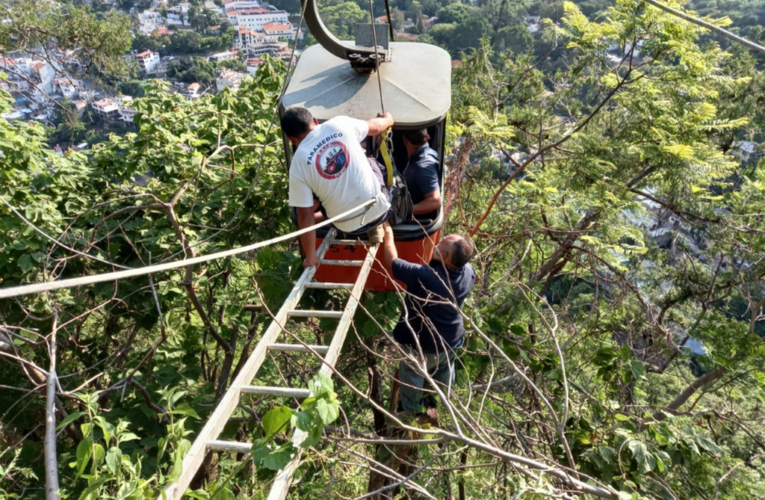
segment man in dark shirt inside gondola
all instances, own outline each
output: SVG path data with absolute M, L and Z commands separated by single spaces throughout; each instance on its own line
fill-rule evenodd
M 407 286 L 405 307 L 393 332 L 393 336 L 405 352 L 413 357 L 417 362 L 404 360 L 399 364 L 400 406 L 404 411 L 417 414 L 426 412 L 429 418 L 435 418 L 435 399 L 431 396 L 423 398 L 421 389 L 425 386 L 424 368 L 446 394 L 453 380 L 456 351 L 463 345 L 465 330 L 460 309 L 476 281 L 476 273 L 473 267 L 468 263 L 475 253 L 475 247 L 470 239 L 454 234 L 444 237 L 436 247 L 433 258 L 428 265 L 414 264 L 398 258 L 392 228 L 386 223 L 383 243 L 384 261 L 386 268 L 391 270 L 392 276 Z
M 428 143 L 429 137 L 426 129 L 406 131 L 403 135 L 403 140 L 409 159 L 403 175 L 412 200 L 412 212 L 415 219 L 419 221 L 432 220 L 436 218 L 441 205 L 441 192 L 438 173 L 439 165 L 439 157 L 437 152 L 431 148 Z

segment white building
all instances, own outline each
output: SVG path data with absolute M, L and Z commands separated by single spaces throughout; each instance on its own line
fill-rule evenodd
M 295 36 L 295 33 L 292 24 L 288 22 L 284 23 L 271 22 L 264 25 L 263 32 L 267 41 L 276 41 L 281 38 L 293 40 Z
M 236 57 L 237 53 L 236 51 L 228 51 L 215 54 L 208 57 L 208 61 L 213 61 L 217 62 L 222 61 L 233 59 Z
M 249 50 L 253 47 L 259 44 L 262 44 L 266 41 L 264 35 L 248 28 L 239 27 L 238 31 L 238 35 L 235 40 L 235 48 L 242 50 Z
M 216 87 L 219 92 L 227 87 L 237 91 L 243 79 L 247 74 L 227 69 L 222 69 L 216 81 Z
M 46 94 L 51 94 L 55 88 L 53 84 L 56 71 L 51 64 L 46 61 L 34 61 L 31 66 L 31 70 L 29 75 L 35 84 L 38 90 L 43 92 Z M 38 97 L 42 98 L 45 96 L 41 95 Z
M 60 78 L 55 80 L 54 81 L 54 89 L 59 93 L 66 99 L 71 99 L 76 96 L 78 87 L 79 87 L 79 82 L 70 78 Z
M 132 106 L 132 97 L 124 96 L 128 98 L 124 98 L 118 103 L 119 110 L 119 114 L 120 120 L 126 123 L 133 123 L 135 115 L 137 114 L 137 110 Z
M 150 10 L 146 10 L 138 14 L 138 28 L 140 33 L 147 35 L 164 26 L 164 20 L 161 14 L 158 12 Z
M 91 105 L 98 116 L 107 121 L 112 121 L 121 119 L 119 105 L 114 99 L 104 98 L 97 101 L 92 102 Z
M 157 72 L 161 63 L 159 54 L 148 50 L 135 55 L 138 62 L 141 74 L 153 74 Z
M 158 11 L 146 10 L 138 14 L 139 23 L 152 24 L 163 25 L 164 21 L 162 16 Z
M 265 54 L 269 54 L 273 55 L 280 51 L 285 42 L 275 43 L 267 43 L 263 42 L 255 43 L 248 47 L 248 54 L 253 57 L 257 57 Z
M 277 23 L 289 23 L 289 16 L 286 11 L 274 10 L 264 7 L 243 7 L 226 5 L 226 15 L 231 25 L 241 27 L 260 32 L 266 24 L 274 22 Z M 238 4 L 243 2 L 235 2 Z
M 202 96 L 201 88 L 200 84 L 195 82 L 188 85 L 187 89 L 184 93 L 184 96 L 187 100 L 192 101 L 198 99 Z
M 181 3 L 177 5 L 168 9 L 167 10 L 167 22 L 168 26 L 173 25 L 187 26 L 190 25 L 189 21 L 188 12 L 190 7 L 190 3 Z

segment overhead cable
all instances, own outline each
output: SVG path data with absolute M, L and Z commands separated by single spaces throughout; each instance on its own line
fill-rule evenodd
M 75 287 L 145 275 L 189 266 L 213 260 L 234 256 L 285 241 L 330 224 L 346 217 L 353 216 L 360 210 L 366 208 L 367 210 L 376 202 L 373 198 L 349 210 L 315 225 L 274 238 L 253 244 L 216 253 L 183 260 L 107 273 L 68 279 L 0 289 L 0 299 L 9 298 L 49 291 Z
M 731 32 L 710 23 L 689 15 L 683 12 L 662 4 L 655 0 L 643 0 L 647 3 L 680 18 L 708 29 L 718 34 L 735 42 L 739 43 L 759 52 L 765 54 L 765 47 L 734 34 Z

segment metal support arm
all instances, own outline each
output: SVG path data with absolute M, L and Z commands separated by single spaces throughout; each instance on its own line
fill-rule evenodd
M 319 14 L 316 0 L 301 0 L 304 5 L 304 19 L 312 35 L 316 38 L 317 42 L 329 52 L 339 58 L 348 60 L 354 69 L 365 71 L 373 70 L 377 67 L 376 58 L 380 58 L 380 63 L 390 61 L 390 49 L 378 48 L 376 52 L 374 47 L 361 47 L 356 45 L 350 46 L 345 45 L 330 32 L 322 21 Z

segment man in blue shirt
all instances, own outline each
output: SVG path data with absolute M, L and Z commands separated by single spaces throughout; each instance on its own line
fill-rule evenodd
M 476 272 L 468 262 L 476 252 L 472 241 L 459 235 L 448 235 L 441 240 L 436 247 L 433 258 L 428 265 L 413 264 L 398 258 L 391 226 L 385 223 L 383 246 L 385 264 L 394 278 L 405 284 L 407 288 L 405 307 L 393 332 L 394 339 L 402 346 L 405 352 L 417 361 L 407 360 L 400 362 L 399 373 L 401 405 L 404 411 L 417 414 L 423 412 L 422 390 L 425 381 L 424 370 L 436 381 L 444 385 L 447 393 L 453 379 L 456 350 L 463 345 L 465 331 L 462 316 L 459 309 L 476 282 Z
M 429 220 L 436 219 L 441 205 L 441 194 L 438 171 L 439 165 L 439 157 L 437 152 L 429 147 L 427 129 L 418 129 L 404 132 L 403 137 L 403 142 L 406 148 L 409 159 L 403 174 L 412 200 L 412 213 L 416 220 Z

